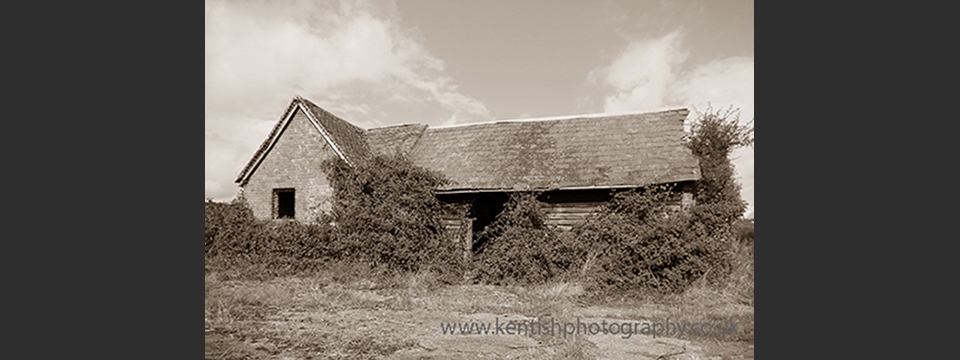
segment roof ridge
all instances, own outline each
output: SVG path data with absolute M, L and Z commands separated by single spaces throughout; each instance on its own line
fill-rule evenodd
M 366 130 L 329 111 L 325 109 L 313 102 L 308 99 L 298 96 L 297 95 L 296 99 L 301 100 L 300 101 L 310 105 L 329 115 L 330 115 L 339 120 L 362 132 Z
M 651 115 L 665 113 L 672 113 L 685 116 L 689 114 L 689 110 L 685 108 L 670 109 L 655 111 L 632 112 L 612 113 L 597 113 L 573 115 L 566 115 L 546 117 L 515 119 L 503 119 L 480 122 L 429 127 L 433 129 L 450 128 L 477 125 L 482 125 L 502 123 L 515 123 L 545 121 L 554 121 L 578 119 L 588 119 L 625 116 L 638 115 Z
M 389 128 L 405 126 L 429 126 L 428 124 L 420 123 L 402 123 L 400 124 L 395 124 L 376 127 L 374 127 L 364 130 L 367 131 L 381 129 L 385 129 Z

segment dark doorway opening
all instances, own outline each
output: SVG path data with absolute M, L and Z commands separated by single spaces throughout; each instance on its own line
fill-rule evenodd
M 276 204 L 277 214 L 277 218 L 281 219 L 284 218 L 288 218 L 292 219 L 295 218 L 295 189 L 276 189 L 274 190 L 277 201 Z
M 503 210 L 508 199 L 505 194 L 498 193 L 494 194 L 483 194 L 478 196 L 472 203 L 468 216 L 473 219 L 472 227 L 474 236 L 473 247 L 472 249 L 475 254 L 482 252 L 483 247 L 489 240 L 483 233 L 487 226 L 490 225 Z

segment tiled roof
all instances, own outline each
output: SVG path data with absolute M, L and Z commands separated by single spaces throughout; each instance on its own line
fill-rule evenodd
M 412 149 L 427 127 L 427 124 L 406 124 L 402 125 L 368 129 L 365 136 L 370 149 L 376 154 L 386 155 L 401 154 L 405 155 Z
M 700 179 L 698 160 L 682 143 L 683 122 L 689 111 L 683 109 L 637 114 L 576 116 L 552 119 L 503 121 L 490 123 L 431 128 L 423 124 L 410 124 L 369 129 L 365 131 L 326 111 L 308 100 L 298 97 L 293 100 L 281 119 L 236 180 L 242 184 L 271 146 L 292 110 L 300 103 L 320 126 L 325 135 L 350 163 L 360 166 L 373 154 L 405 154 L 417 165 L 444 173 L 452 182 L 438 190 L 517 190 L 633 186 Z
M 370 152 L 367 143 L 364 139 L 364 130 L 330 113 L 304 98 L 298 98 L 317 121 L 325 131 L 329 132 L 329 138 L 334 144 L 343 154 L 347 161 L 356 164 L 362 162 L 369 157 Z
M 683 121 L 689 111 L 682 109 L 640 114 L 572 117 L 553 120 L 525 121 L 512 121 L 440 128 L 428 128 L 410 155 L 415 164 L 438 171 L 448 176 L 453 182 L 440 190 L 474 189 L 493 189 L 516 190 L 595 187 L 630 186 L 700 179 L 698 160 L 682 143 Z

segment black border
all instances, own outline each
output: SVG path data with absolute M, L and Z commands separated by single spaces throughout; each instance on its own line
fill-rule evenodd
M 19 292 L 35 308 L 14 310 L 29 316 L 30 329 L 10 324 L 8 328 L 34 344 L 15 344 L 39 357 L 101 357 L 111 353 L 126 358 L 198 358 L 202 344 L 200 337 L 201 270 L 203 258 L 199 244 L 202 154 L 204 144 L 201 139 L 203 104 L 201 58 L 204 49 L 199 3 L 179 5 L 168 3 L 77 4 L 65 5 L 39 4 L 37 9 L 15 12 L 19 14 L 35 13 L 43 16 L 18 25 L 21 35 L 31 38 L 31 46 L 23 51 L 9 50 L 11 57 L 24 59 L 30 64 L 18 70 L 32 87 L 19 89 L 37 104 L 18 103 L 14 106 L 33 112 L 33 117 L 10 117 L 33 127 L 19 133 L 42 135 L 25 140 L 17 157 L 28 156 L 29 179 L 23 179 L 45 197 L 29 199 L 38 210 L 32 224 L 12 222 L 27 231 L 18 240 L 33 248 L 15 252 L 28 263 L 17 266 L 31 290 Z
M 17 324 L 17 340 L 38 341 L 29 351 L 41 351 L 44 357 L 115 353 L 138 358 L 188 358 L 200 356 L 200 203 L 202 83 L 199 4 L 175 6 L 167 3 L 134 9 L 86 4 L 22 12 L 44 16 L 29 22 L 55 24 L 53 33 L 39 30 L 7 51 L 20 73 L 11 102 L 10 134 L 9 169 L 8 178 L 44 193 L 11 191 L 9 204 L 23 204 L 9 223 L 15 233 L 7 249 L 16 295 L 13 317 L 28 315 Z M 761 357 L 866 357 L 869 352 L 895 357 L 890 340 L 906 334 L 925 339 L 924 321 L 937 321 L 941 314 L 919 319 L 912 329 L 895 329 L 888 321 L 914 319 L 915 313 L 898 311 L 915 306 L 925 312 L 929 297 L 899 290 L 915 278 L 903 272 L 937 254 L 940 248 L 923 248 L 924 259 L 910 258 L 910 246 L 890 247 L 885 238 L 915 244 L 918 239 L 889 229 L 898 223 L 922 220 L 898 215 L 908 211 L 930 212 L 934 209 L 903 209 L 885 197 L 916 195 L 891 193 L 895 186 L 914 186 L 907 177 L 890 173 L 901 171 L 914 175 L 887 147 L 920 145 L 937 125 L 930 122 L 945 115 L 931 113 L 939 103 L 916 106 L 909 111 L 890 110 L 888 104 L 905 101 L 886 94 L 890 85 L 877 77 L 921 64 L 902 63 L 882 71 L 868 66 L 875 59 L 892 56 L 896 49 L 879 45 L 875 38 L 890 35 L 875 29 L 909 29 L 913 20 L 898 17 L 900 10 L 841 6 L 836 4 L 780 3 L 763 5 L 756 20 L 756 93 L 762 151 L 755 154 L 763 183 L 757 195 L 762 199 L 757 279 L 758 321 L 761 332 Z M 925 137 L 911 138 L 910 129 L 877 126 L 882 121 L 917 122 Z M 878 312 L 863 310 L 876 302 L 892 308 Z M 863 139 L 896 139 L 864 145 Z M 926 23 L 950 22 L 926 17 Z

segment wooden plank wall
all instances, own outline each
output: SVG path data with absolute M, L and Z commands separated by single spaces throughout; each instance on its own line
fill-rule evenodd
M 588 217 L 596 212 L 606 202 L 565 202 L 563 203 L 545 203 L 543 209 L 547 216 L 546 224 L 549 226 L 554 226 L 562 230 L 570 230 L 572 226 Z
M 608 202 L 605 201 L 581 201 L 577 202 L 566 202 L 544 203 L 543 208 L 547 216 L 546 224 L 549 226 L 554 226 L 561 230 L 567 231 L 572 229 L 573 226 L 599 211 L 602 206 Z M 689 206 L 689 201 L 692 200 L 692 196 L 678 193 L 670 197 L 666 204 L 675 211 L 680 211 L 684 206 Z
M 461 227 L 461 220 L 459 216 L 451 214 L 443 214 L 441 217 L 441 222 L 445 230 L 449 233 L 456 233 L 460 231 Z

